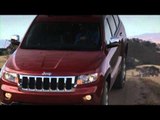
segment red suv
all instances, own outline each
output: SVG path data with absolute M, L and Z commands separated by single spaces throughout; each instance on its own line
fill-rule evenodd
M 120 19 L 117 15 L 97 15 L 75 16 L 46 16 L 40 15 L 35 18 L 22 41 L 14 53 L 9 58 L 2 68 L 0 75 L 0 99 L 3 104 L 21 103 L 28 104 L 92 104 L 97 105 L 104 104 L 104 105 L 108 104 L 108 93 L 114 85 L 117 88 L 122 88 L 125 80 L 125 63 L 127 52 L 127 46 L 125 29 Z

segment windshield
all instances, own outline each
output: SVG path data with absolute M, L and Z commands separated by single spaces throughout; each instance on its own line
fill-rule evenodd
M 100 50 L 101 46 L 100 37 L 100 31 L 99 24 L 95 23 L 37 23 L 33 25 L 29 31 L 28 35 L 27 35 L 25 40 L 22 43 L 21 48 L 26 49 L 32 49 L 59 50 Z

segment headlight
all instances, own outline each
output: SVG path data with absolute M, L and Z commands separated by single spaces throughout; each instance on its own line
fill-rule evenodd
M 98 73 L 93 73 L 95 74 L 84 75 L 78 76 L 77 83 L 77 85 L 90 83 L 96 81 L 98 77 Z
M 7 80 L 13 82 L 18 82 L 18 75 L 14 73 L 4 72 L 3 76 L 5 80 Z

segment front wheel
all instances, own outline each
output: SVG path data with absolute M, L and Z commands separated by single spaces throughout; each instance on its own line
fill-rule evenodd
M 108 83 L 109 82 L 105 81 L 103 93 L 101 104 L 102 105 L 109 105 L 109 101 L 108 92 Z
M 116 80 L 113 87 L 117 89 L 120 89 L 124 87 L 126 76 L 126 58 L 123 58 L 121 65 L 121 68 Z

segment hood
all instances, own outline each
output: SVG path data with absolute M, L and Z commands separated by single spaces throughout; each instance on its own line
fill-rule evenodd
M 50 72 L 54 74 L 55 75 L 67 75 L 82 74 L 86 74 L 95 71 L 101 63 L 103 59 L 105 56 L 102 51 L 93 51 L 89 52 L 79 51 L 63 51 L 43 50 L 33 50 L 21 49 L 19 48 L 8 60 L 6 66 L 8 68 L 13 70 L 18 71 L 25 73 L 37 73 L 42 74 L 42 72 Z

